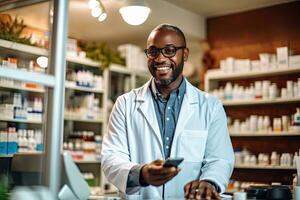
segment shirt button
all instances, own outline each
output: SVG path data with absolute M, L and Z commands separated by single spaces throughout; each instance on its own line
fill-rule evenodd
M 169 139 L 169 137 L 166 137 L 167 142 Z
M 168 116 L 166 119 L 168 122 L 170 120 Z
M 169 105 L 168 107 L 169 111 L 171 108 Z
M 180 99 L 180 96 L 177 97 Z
M 169 147 L 170 146 L 166 145 L 166 149 L 169 149 Z

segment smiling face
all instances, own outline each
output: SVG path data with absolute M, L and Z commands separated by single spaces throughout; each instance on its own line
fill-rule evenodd
M 173 83 L 181 82 L 182 78 L 182 74 L 184 63 L 187 59 L 188 55 L 188 50 L 184 48 L 185 49 L 178 49 L 173 57 L 167 58 L 160 52 L 158 56 L 152 59 L 148 57 L 148 68 L 158 86 L 168 86 Z M 163 48 L 169 46 L 177 47 L 181 47 L 185 46 L 184 41 L 175 31 L 169 30 L 161 29 L 159 30 L 154 30 L 149 36 L 147 42 L 147 49 Z

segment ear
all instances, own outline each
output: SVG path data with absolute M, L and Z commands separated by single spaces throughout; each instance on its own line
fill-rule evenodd
M 189 51 L 189 49 L 187 48 L 185 48 L 183 52 L 184 60 L 185 63 L 188 59 Z

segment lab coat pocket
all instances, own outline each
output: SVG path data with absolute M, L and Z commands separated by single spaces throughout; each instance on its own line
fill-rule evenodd
M 185 161 L 188 162 L 202 162 L 204 155 L 206 143 L 207 135 L 207 131 L 205 130 L 184 130 L 181 136 L 179 143 L 180 148 L 179 152 L 180 156 L 184 157 Z

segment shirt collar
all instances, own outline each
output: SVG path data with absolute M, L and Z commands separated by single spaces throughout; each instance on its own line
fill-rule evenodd
M 184 77 L 183 77 L 182 81 L 178 88 L 176 90 L 172 91 L 173 92 L 171 93 L 176 92 L 177 97 L 178 96 L 183 97 L 186 91 L 186 81 Z M 150 88 L 153 96 L 156 100 L 160 97 L 162 97 L 161 93 L 159 91 L 156 86 L 154 78 L 153 77 L 150 85 Z

